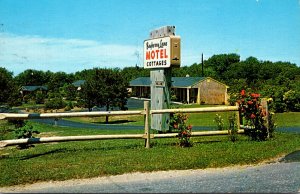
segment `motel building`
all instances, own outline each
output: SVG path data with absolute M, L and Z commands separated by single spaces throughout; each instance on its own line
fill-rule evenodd
M 227 92 L 228 86 L 216 80 L 209 77 L 189 77 L 188 75 L 185 77 L 172 77 L 171 82 L 172 80 L 171 91 L 171 100 L 173 101 L 185 103 L 190 104 L 188 103 L 206 104 L 221 105 L 228 104 L 228 96 Z M 130 82 L 131 94 L 132 97 L 145 98 L 150 98 L 150 87 L 151 83 L 149 77 L 140 77 L 135 79 Z

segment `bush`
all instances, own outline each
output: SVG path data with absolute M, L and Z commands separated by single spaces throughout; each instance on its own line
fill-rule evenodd
M 217 114 L 216 115 L 214 119 L 214 123 L 215 121 L 217 125 L 217 129 L 220 130 L 224 130 L 224 123 L 222 118 L 221 115 Z
M 16 127 L 17 126 L 18 126 L 15 130 L 14 132 L 17 139 L 34 138 L 33 134 L 39 134 L 40 132 L 36 130 L 33 130 L 33 126 L 27 123 L 28 122 L 23 122 L 21 123 L 17 123 Z M 24 149 L 34 146 L 33 145 L 27 144 L 20 144 L 17 148 Z
M 274 101 L 274 104 L 273 102 L 271 106 L 270 104 L 270 108 L 275 112 L 278 113 L 282 113 L 286 111 L 286 106 L 287 108 L 286 104 L 280 101 Z
M 51 93 L 50 95 L 49 93 L 49 98 L 47 102 L 45 103 L 45 107 L 49 109 L 58 109 L 63 108 L 67 105 L 66 104 L 63 100 L 63 99 L 59 93 Z
M 266 112 L 263 108 L 260 102 L 260 94 L 254 93 L 250 93 L 246 94 L 245 90 L 242 90 L 240 94 L 240 98 L 238 101 L 242 117 L 245 122 L 243 124 L 251 127 L 245 130 L 245 133 L 250 136 L 251 140 L 263 141 L 273 136 L 272 134 L 275 128 L 274 122 L 272 117 L 270 113 L 268 116 Z M 269 126 L 267 128 L 267 123 L 268 121 L 269 122 Z M 269 118 L 269 121 L 266 120 L 268 119 L 265 118 Z
M 170 126 L 172 130 L 178 131 L 178 133 L 179 145 L 182 147 L 191 147 L 192 145 L 192 143 L 190 139 L 192 130 L 192 126 L 191 125 L 187 125 L 187 122 L 188 116 L 183 114 L 171 114 L 170 122 Z
M 37 91 L 35 95 L 35 103 L 38 104 L 43 104 L 45 100 L 45 93 L 44 95 L 42 91 Z
M 283 96 L 283 99 L 286 105 L 287 110 L 290 111 L 300 111 L 299 107 L 300 99 L 300 91 L 288 90 L 290 91 L 286 92 Z
M 69 111 L 74 108 L 73 103 L 72 102 L 68 102 L 66 108 L 65 106 L 65 111 Z

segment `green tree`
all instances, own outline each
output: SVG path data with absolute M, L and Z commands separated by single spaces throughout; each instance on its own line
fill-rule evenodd
M 40 86 L 47 85 L 50 79 L 50 77 L 52 73 L 49 71 L 46 72 L 34 70 L 32 69 L 28 69 L 18 75 L 14 78 L 16 83 L 19 87 L 22 86 Z
M 224 74 L 232 65 L 237 63 L 240 62 L 240 56 L 236 54 L 221 54 L 217 55 L 214 55 L 211 57 L 206 61 L 205 62 L 205 66 L 210 67 L 215 71 L 219 79 L 226 80 L 226 78 L 224 75 Z
M 75 100 L 77 96 L 77 88 L 72 84 L 65 84 L 62 88 L 61 86 L 61 90 L 60 92 L 66 99 L 67 100 Z
M 0 104 L 8 104 L 9 106 L 20 105 L 21 101 L 20 98 L 20 94 L 17 87 L 14 82 L 13 77 L 13 73 L 8 71 L 4 68 L 0 67 Z
M 57 73 L 53 73 L 48 83 L 48 89 L 49 91 L 58 92 L 60 88 L 61 86 L 62 88 L 65 84 L 69 84 L 73 82 L 74 76 L 72 75 L 68 75 L 67 73 L 63 72 L 55 72 Z
M 80 94 L 85 106 L 89 108 L 90 111 L 93 106 L 106 107 L 106 111 L 108 111 L 114 107 L 118 107 L 122 110 L 125 110 L 126 108 L 128 94 L 127 89 L 128 83 L 119 70 L 113 69 L 104 69 L 94 68 L 92 73 L 90 75 L 86 80 L 82 87 Z M 106 121 L 108 124 L 108 117 L 106 117 Z

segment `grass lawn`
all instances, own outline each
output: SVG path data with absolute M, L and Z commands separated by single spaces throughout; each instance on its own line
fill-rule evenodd
M 277 157 L 281 156 L 300 149 L 300 134 L 281 133 L 277 132 L 274 139 L 268 141 L 260 142 L 249 141 L 247 137 L 240 135 L 238 141 L 234 143 L 228 140 L 227 136 L 196 137 L 192 138 L 194 146 L 190 148 L 182 148 L 177 145 L 177 139 L 152 139 L 151 143 L 152 149 L 144 149 L 144 140 L 114 140 L 92 141 L 39 144 L 32 148 L 24 150 L 20 150 L 13 147 L 4 148 L 0 150 L 0 186 L 5 186 L 54 180 L 64 180 L 76 178 L 86 178 L 99 176 L 112 175 L 139 171 L 143 172 L 150 171 L 182 169 L 194 169 L 214 167 L 222 167 L 240 164 L 254 164 Z M 32 123 L 35 129 L 38 129 L 42 133 L 38 136 L 48 136 L 106 134 L 139 133 L 142 131 L 134 130 L 106 130 L 84 129 L 61 127 L 55 127 L 36 123 Z
M 275 117 L 275 123 L 277 123 L 278 127 L 296 127 L 294 126 L 300 127 L 300 112 L 286 112 L 284 113 L 276 113 L 274 119 Z

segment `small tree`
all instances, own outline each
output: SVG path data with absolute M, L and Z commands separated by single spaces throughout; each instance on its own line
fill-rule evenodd
M 115 107 L 119 107 L 122 111 L 128 109 L 124 106 L 128 103 L 127 102 L 128 93 L 127 88 L 128 84 L 126 80 L 120 72 L 116 69 L 103 69 L 95 68 L 86 80 L 82 87 L 80 94 L 81 98 L 83 101 L 83 105 L 91 110 L 92 106 L 106 107 L 106 112 Z M 106 123 L 108 123 L 108 116 L 106 116 Z

